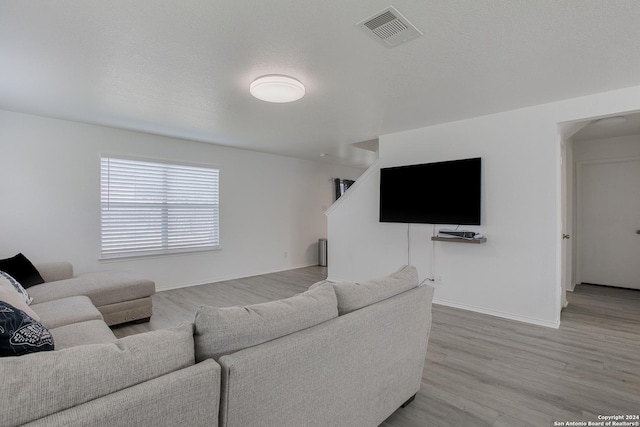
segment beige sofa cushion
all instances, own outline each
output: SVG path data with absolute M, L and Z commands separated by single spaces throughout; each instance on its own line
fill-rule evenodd
M 91 344 L 101 344 L 116 341 L 117 337 L 113 333 L 109 327 L 101 320 L 91 320 L 62 326 L 55 328 L 49 330 L 53 337 L 55 345 L 55 350 L 62 350 L 67 348 Z
M 100 311 L 93 305 L 88 297 L 84 296 L 76 296 L 32 305 L 31 307 L 40 317 L 40 321 L 46 328 L 56 328 L 70 324 L 93 320 L 103 320 Z
M 334 283 L 327 280 L 321 280 L 311 285 L 308 289 L 308 290 L 312 290 L 318 287 L 329 284 L 333 284 Z
M 223 355 L 266 342 L 285 335 L 314 326 L 338 316 L 336 296 L 332 286 L 322 286 L 289 298 L 270 302 L 240 307 L 226 307 L 220 308 L 201 306 L 196 313 L 194 338 L 196 346 L 196 360 L 200 361 L 210 357 L 216 359 Z
M 418 276 L 415 267 L 408 265 L 404 266 L 394 273 L 388 276 L 360 283 L 338 282 L 333 284 L 337 298 L 339 315 L 343 315 L 363 307 L 373 304 L 401 293 L 418 286 Z
M 193 325 L 185 323 L 177 327 L 129 336 L 107 344 L 94 344 L 75 347 L 57 351 L 31 354 L 18 357 L 5 357 L 0 364 L 0 375 L 4 384 L 0 388 L 0 401 L 3 407 L 12 409 L 3 413 L 3 425 L 19 425 L 92 400 L 194 364 Z

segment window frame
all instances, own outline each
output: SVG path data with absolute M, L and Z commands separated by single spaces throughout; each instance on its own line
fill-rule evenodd
M 99 260 L 104 262 L 140 258 L 158 257 L 220 250 L 220 167 L 214 164 L 196 163 L 154 158 L 138 157 L 107 153 L 101 153 L 99 165 L 99 223 Z M 209 204 L 187 203 L 173 203 L 167 201 L 167 187 L 163 188 L 164 202 L 147 203 L 134 201 L 128 202 L 112 201 L 108 189 L 107 192 L 107 200 L 105 200 L 104 175 L 110 172 L 104 170 L 104 160 L 108 163 L 112 160 L 118 162 L 130 162 L 133 166 L 136 162 L 142 168 L 142 163 L 157 169 L 168 168 L 191 168 L 195 171 L 203 169 L 213 173 L 214 188 L 211 195 L 215 201 Z M 142 207 L 160 209 L 161 224 L 159 237 L 161 241 L 160 247 L 156 244 L 153 248 L 137 248 L 132 246 L 127 250 L 122 249 L 110 252 L 105 246 L 105 204 L 110 206 L 114 204 L 123 207 Z M 213 212 L 210 218 L 213 236 L 210 243 L 205 244 L 183 245 L 179 247 L 171 247 L 172 243 L 170 236 L 170 211 L 187 207 L 188 206 L 192 208 L 196 205 L 200 207 L 208 206 Z M 106 177 L 111 186 L 110 177 Z

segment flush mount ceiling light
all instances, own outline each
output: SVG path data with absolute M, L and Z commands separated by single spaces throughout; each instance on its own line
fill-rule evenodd
M 287 76 L 274 74 L 262 76 L 253 81 L 250 86 L 250 93 L 255 97 L 261 100 L 274 103 L 284 103 L 296 101 L 305 95 L 305 87 L 301 82 L 294 78 Z

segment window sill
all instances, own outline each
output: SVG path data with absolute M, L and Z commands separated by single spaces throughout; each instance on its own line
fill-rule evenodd
M 199 249 L 178 250 L 178 251 L 141 254 L 133 254 L 103 257 L 99 257 L 98 260 L 101 263 L 108 263 L 132 261 L 138 260 L 170 257 L 177 256 L 185 256 L 196 255 L 208 252 L 216 252 L 223 249 L 219 246 L 215 247 L 210 247 Z

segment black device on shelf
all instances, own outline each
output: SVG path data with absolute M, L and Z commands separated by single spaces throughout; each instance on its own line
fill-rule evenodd
M 386 168 L 381 168 L 380 183 L 380 222 L 442 224 L 481 225 L 481 157 L 448 161 Z
M 463 238 L 474 238 L 477 233 L 473 232 L 474 231 L 462 230 L 450 230 L 442 229 L 438 231 L 438 237 L 442 237 Z

